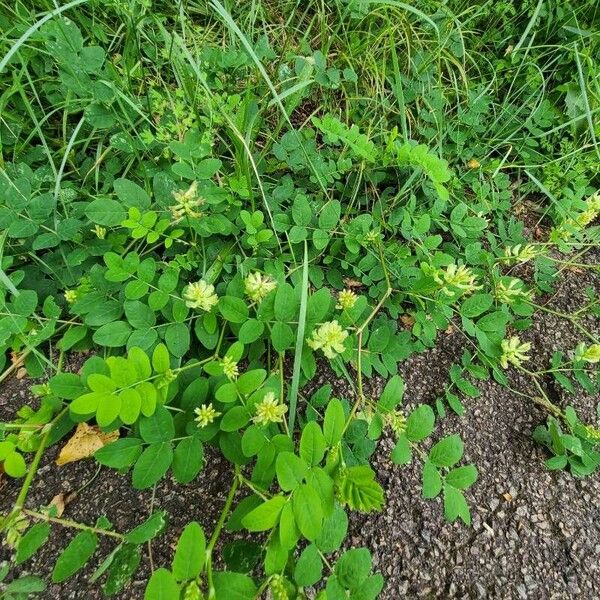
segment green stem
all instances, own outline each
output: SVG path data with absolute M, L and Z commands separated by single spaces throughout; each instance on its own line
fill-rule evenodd
M 121 540 L 125 539 L 125 535 L 116 532 L 101 528 L 89 526 L 84 524 L 67 519 L 64 519 L 56 517 L 52 517 L 43 513 L 27 509 L 23 509 L 22 512 L 30 517 L 48 522 L 59 524 L 63 526 L 92 532 L 93 533 L 112 537 Z
M 213 580 L 212 567 L 212 552 L 221 532 L 231 508 L 235 495 L 240 483 L 240 467 L 235 464 L 234 478 L 223 508 L 220 515 L 212 535 L 207 546 L 206 553 L 206 566 L 208 585 L 209 587 L 208 600 L 216 600 L 216 594 Z

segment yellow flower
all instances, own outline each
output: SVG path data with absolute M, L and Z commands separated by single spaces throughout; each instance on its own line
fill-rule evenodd
M 344 352 L 345 348 L 344 343 L 349 333 L 341 327 L 336 320 L 332 321 L 323 323 L 320 327 L 313 331 L 312 336 L 307 342 L 310 347 L 315 350 L 321 349 L 326 357 L 333 359 L 339 354 Z
M 480 163 L 476 159 L 472 158 L 474 159 L 469 160 L 467 164 L 468 168 L 471 169 L 476 169 L 480 167 Z
M 106 228 L 95 224 L 95 228 L 91 231 L 96 235 L 98 239 L 104 240 L 107 232 Z
M 197 192 L 197 183 L 195 180 L 190 186 L 187 191 L 183 192 L 184 191 L 173 192 L 173 195 L 177 202 L 176 204 L 170 207 L 173 224 L 179 223 L 184 217 L 192 217 L 196 218 L 201 216 L 201 212 L 197 212 L 196 208 L 200 206 L 204 203 L 204 199 L 199 196 Z
M 221 366 L 225 375 L 231 380 L 236 378 L 239 374 L 239 369 L 237 363 L 229 356 L 225 356 L 223 360 L 220 362 L 220 366 Z
M 539 255 L 541 251 L 531 244 L 525 245 L 519 244 L 512 247 L 506 247 L 504 253 L 504 259 L 511 263 L 525 263 Z
M 270 423 L 277 423 L 283 421 L 283 417 L 287 411 L 287 406 L 280 404 L 278 400 L 273 392 L 268 392 L 260 403 L 257 403 L 255 415 L 253 419 L 254 422 L 260 425 L 266 425 Z
M 463 265 L 457 266 L 452 264 L 447 266 L 445 270 L 439 269 L 433 274 L 435 281 L 442 286 L 441 291 L 446 295 L 451 296 L 455 294 L 457 290 L 467 294 L 481 288 L 481 286 L 476 286 L 477 276 L 473 274 L 469 268 Z
M 403 412 L 398 410 L 386 414 L 386 419 L 388 424 L 396 436 L 401 436 L 406 430 L 407 420 Z
M 508 368 L 509 363 L 519 367 L 525 361 L 529 360 L 527 353 L 531 348 L 530 342 L 522 343 L 517 336 L 514 336 L 509 339 L 502 340 L 501 344 L 502 354 L 499 362 L 504 369 Z
M 249 273 L 244 282 L 245 288 L 245 292 L 248 297 L 255 302 L 260 302 L 272 291 L 278 286 L 274 279 L 267 275 L 264 275 L 259 272 Z
M 201 279 L 200 281 L 190 284 L 184 289 L 183 296 L 187 307 L 191 308 L 200 309 L 209 312 L 218 302 L 218 297 L 215 292 L 214 286 Z
M 495 295 L 498 300 L 506 304 L 511 304 L 520 298 L 524 299 L 531 298 L 532 292 L 524 289 L 523 282 L 517 278 L 510 278 L 507 283 L 500 281 L 496 287 Z
M 198 426 L 202 428 L 213 422 L 215 418 L 221 415 L 221 413 L 215 410 L 211 402 L 210 404 L 205 404 L 200 407 L 195 409 L 196 416 L 195 421 L 197 422 Z
M 338 298 L 338 302 L 336 305 L 337 309 L 345 310 L 349 310 L 353 308 L 356 303 L 358 296 L 352 291 L 348 289 L 344 289 L 339 293 Z
M 64 297 L 66 301 L 66 302 L 70 304 L 75 302 L 77 299 L 77 294 L 76 290 L 66 290 L 64 293 Z

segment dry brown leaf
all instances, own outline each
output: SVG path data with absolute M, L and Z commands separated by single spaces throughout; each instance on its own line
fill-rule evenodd
M 503 496 L 506 501 L 509 502 L 513 500 L 513 496 L 510 493 L 506 492 L 508 493 L 504 493 Z
M 410 315 L 409 314 L 405 314 L 400 317 L 401 321 L 406 328 L 412 328 L 415 323 L 415 319 Z
M 27 375 L 27 371 L 26 368 L 22 367 L 17 370 L 16 377 L 18 379 L 22 379 Z
M 60 493 L 53 497 L 48 506 L 49 507 L 55 507 L 55 513 L 52 515 L 56 517 L 61 517 L 64 512 L 65 508 L 70 502 L 74 500 L 77 495 L 77 492 L 70 492 L 66 493 Z
M 76 431 L 73 435 L 61 450 L 56 460 L 56 465 L 62 465 L 90 457 L 98 450 L 107 444 L 119 438 L 119 430 L 105 434 L 96 426 L 90 426 L 83 422 L 78 424 Z
M 361 287 L 363 286 L 362 282 L 358 280 L 350 278 L 344 278 L 344 283 L 348 288 L 352 288 Z

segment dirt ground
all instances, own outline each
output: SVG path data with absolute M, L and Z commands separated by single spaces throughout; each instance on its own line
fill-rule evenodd
M 598 599 L 600 592 L 600 476 L 578 479 L 566 473 L 546 471 L 542 461 L 548 456 L 531 438 L 532 430 L 546 419 L 540 407 L 492 382 L 479 383 L 481 398 L 465 401 L 466 413 L 462 418 L 450 413 L 438 426 L 438 434 L 460 433 L 465 441 L 465 459 L 478 465 L 479 479 L 467 495 L 473 517 L 472 527 L 444 522 L 441 502 L 420 499 L 420 470 L 417 464 L 397 468 L 388 460 L 392 440 L 381 441 L 374 463 L 388 500 L 383 512 L 370 515 L 352 515 L 348 545 L 364 545 L 372 551 L 375 565 L 386 577 L 383 600 L 403 598 Z M 57 447 L 46 453 L 26 506 L 33 508 L 46 504 L 58 493 L 80 490 L 76 498 L 67 506 L 64 517 L 92 524 L 101 513 L 107 516 L 119 531 L 127 530 L 142 522 L 153 510 L 166 509 L 171 519 L 167 532 L 151 543 L 152 563 L 157 566 L 170 564 L 176 539 L 187 522 L 197 520 L 210 532 L 225 499 L 229 483 L 227 465 L 214 453 L 208 453 L 206 468 L 192 484 L 183 487 L 165 479 L 154 492 L 131 490 L 129 478 L 85 460 L 58 468 L 54 464 Z M 460 359 L 464 337 L 457 332 L 443 335 L 437 348 L 407 360 L 400 368 L 406 382 L 405 407 L 434 402 L 447 383 L 449 366 Z M 531 368 L 545 368 L 554 349 L 573 350 L 582 337 L 568 322 L 546 313 L 537 313 L 534 326 L 520 336 L 533 344 Z M 600 295 L 599 274 L 566 272 L 554 297 L 545 299 L 548 306 L 568 313 L 585 303 L 584 289 L 591 286 Z M 50 584 L 41 598 L 90 599 L 102 598 L 98 584 L 90 585 L 87 579 L 113 545 L 105 540 L 91 565 L 60 586 Z M 34 558 L 24 564 L 23 571 L 44 576 L 50 573 L 56 556 L 73 535 L 55 527 L 49 540 Z M 0 395 L 0 420 L 8 419 L 22 403 L 31 401 L 27 382 L 14 379 L 4 383 Z M 548 379 L 546 391 L 560 405 L 572 404 L 583 417 L 597 423 L 596 406 L 600 399 L 583 394 L 567 395 Z M 119 599 L 141 599 L 150 564 L 147 548 L 139 571 Z M 0 493 L 0 511 L 9 508 L 19 488 L 14 482 L 4 480 Z M 333 382 L 336 394 L 349 394 L 346 385 L 321 368 L 322 382 Z M 527 380 L 511 373 L 512 387 L 522 391 L 531 391 Z M 591 317 L 586 326 L 600 336 L 600 321 Z M 8 560 L 10 554 L 5 546 L 0 548 L 0 560 Z M 375 394 L 380 382 L 372 381 L 372 390 Z

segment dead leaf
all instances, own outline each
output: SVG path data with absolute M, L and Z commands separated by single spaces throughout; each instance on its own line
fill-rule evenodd
M 352 288 L 361 287 L 363 286 L 362 282 L 355 279 L 349 278 L 344 278 L 344 283 L 348 288 Z
M 405 314 L 400 317 L 401 321 L 406 328 L 411 328 L 415 325 L 415 320 L 412 316 L 408 314 Z
M 27 371 L 26 368 L 22 367 L 17 370 L 16 377 L 18 379 L 22 379 L 27 375 Z
M 73 435 L 61 450 L 56 460 L 56 465 L 62 465 L 90 457 L 98 450 L 107 444 L 119 438 L 119 430 L 108 433 L 104 433 L 96 426 L 90 426 L 83 422 L 78 424 L 76 431 Z
M 510 493 L 506 492 L 508 493 L 504 493 L 503 496 L 506 501 L 509 502 L 513 500 L 513 496 Z
M 445 334 L 448 335 L 452 335 L 455 331 L 456 330 L 453 324 L 451 323 L 450 323 L 445 331 Z

